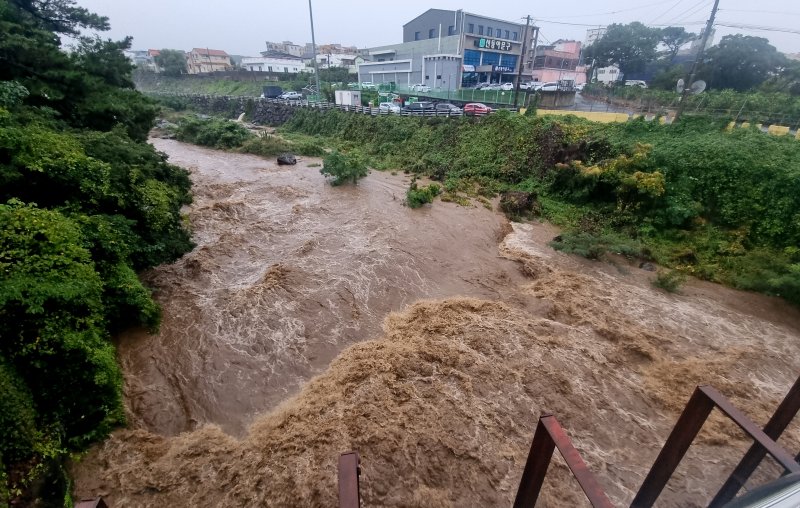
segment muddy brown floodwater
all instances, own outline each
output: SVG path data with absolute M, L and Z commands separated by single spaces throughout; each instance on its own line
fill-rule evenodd
M 167 140 L 153 140 L 154 145 L 193 173 L 195 200 L 189 211 L 197 248 L 178 261 L 143 275 L 164 308 L 164 321 L 157 336 L 134 330 L 119 338 L 118 351 L 124 374 L 130 428 L 118 431 L 74 467 L 77 496 L 104 494 L 112 506 L 331 506 L 336 504 L 336 459 L 340 452 L 356 448 L 362 454 L 364 506 L 503 506 L 512 502 L 539 414 L 554 411 L 615 503 L 629 503 L 696 383 L 712 383 L 761 425 L 800 373 L 800 314 L 779 300 L 693 281 L 677 296 L 651 288 L 652 274 L 631 266 L 591 262 L 557 253 L 546 245 L 557 232 L 546 224 L 508 224 L 500 214 L 485 209 L 438 202 L 415 211 L 402 205 L 409 177 L 373 172 L 356 186 L 330 187 L 309 158 L 290 168 L 263 159 L 208 150 Z M 748 444 L 734 425 L 713 417 L 663 493 L 661 506 L 699 506 L 708 501 Z M 580 506 L 579 490 L 557 459 L 546 484 L 542 502 L 549 506 Z M 796 421 L 780 441 L 795 453 L 800 447 L 800 426 Z M 767 463 L 756 478 L 775 476 L 779 470 Z

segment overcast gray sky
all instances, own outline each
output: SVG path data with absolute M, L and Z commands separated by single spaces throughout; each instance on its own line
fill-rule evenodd
M 362 48 L 402 42 L 402 25 L 429 8 L 456 9 L 508 20 L 517 20 L 530 13 L 540 27 L 545 42 L 563 38 L 583 40 L 588 25 L 604 26 L 616 22 L 642 21 L 647 24 L 685 25 L 689 31 L 698 32 L 709 15 L 713 0 L 577 0 L 538 2 L 511 0 L 496 2 L 473 0 L 443 0 L 433 3 L 429 0 L 403 0 L 399 2 L 313 0 L 317 44 L 337 42 Z M 130 35 L 134 37 L 133 49 L 170 48 L 188 50 L 195 46 L 222 49 L 231 54 L 255 56 L 264 49 L 264 42 L 289 40 L 302 44 L 311 40 L 307 0 L 78 0 L 78 4 L 110 18 L 112 30 L 106 35 L 115 39 Z M 800 25 L 800 3 L 796 0 L 777 0 L 757 2 L 750 0 L 721 0 L 718 21 L 722 23 L 757 25 L 761 27 L 796 30 Z M 716 40 L 728 33 L 741 33 L 768 38 L 779 50 L 791 53 L 800 52 L 800 34 L 717 26 Z

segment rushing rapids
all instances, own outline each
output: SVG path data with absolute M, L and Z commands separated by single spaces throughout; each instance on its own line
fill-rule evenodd
M 800 314 L 780 301 L 694 281 L 678 296 L 652 289 L 647 271 L 581 260 L 552 251 L 546 242 L 557 233 L 543 224 L 508 224 L 499 213 L 442 202 L 416 211 L 402 205 L 408 177 L 375 172 L 355 186 L 329 187 L 310 159 L 288 169 L 256 157 L 218 152 L 159 139 L 155 145 L 192 172 L 196 200 L 188 212 L 198 247 L 179 261 L 144 274 L 164 309 L 164 322 L 158 335 L 135 330 L 119 337 L 118 349 L 125 376 L 130 428 L 116 433 L 75 466 L 77 495 L 105 494 L 113 506 L 330 506 L 336 503 L 335 465 L 338 452 L 357 448 L 362 454 L 364 504 L 371 506 L 484 506 L 511 504 L 539 413 L 550 410 L 557 415 L 614 501 L 629 502 L 695 384 L 712 383 L 762 425 L 800 370 Z M 690 506 L 708 499 L 748 442 L 726 421 L 712 418 L 664 494 L 665 506 Z M 575 506 L 581 495 L 558 461 L 544 496 L 549 506 Z M 781 441 L 793 450 L 800 449 L 800 433 L 795 425 Z

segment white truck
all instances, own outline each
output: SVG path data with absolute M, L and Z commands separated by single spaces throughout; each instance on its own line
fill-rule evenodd
M 354 90 L 335 90 L 335 105 L 356 106 L 361 106 L 361 92 Z

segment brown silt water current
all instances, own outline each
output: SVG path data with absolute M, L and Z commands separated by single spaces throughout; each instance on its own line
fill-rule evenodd
M 509 224 L 497 211 L 438 202 L 414 211 L 402 205 L 410 178 L 374 171 L 356 186 L 330 187 L 309 158 L 287 168 L 257 157 L 213 151 L 168 140 L 153 140 L 154 145 L 193 173 L 195 201 L 188 211 L 197 247 L 177 262 L 143 274 L 165 311 L 159 334 L 131 331 L 119 337 L 118 352 L 124 370 L 129 429 L 119 430 L 74 467 L 77 496 L 105 495 L 111 506 L 336 506 L 336 459 L 341 452 L 357 448 L 362 455 L 362 494 L 365 506 L 507 506 L 512 504 L 539 414 L 555 413 L 615 504 L 629 504 L 695 385 L 711 383 L 762 426 L 800 372 L 800 314 L 781 301 L 692 280 L 677 296 L 651 288 L 652 274 L 621 262 L 618 266 L 579 259 L 555 252 L 546 244 L 558 232 L 545 224 Z M 716 416 L 710 420 L 662 495 L 660 506 L 701 506 L 706 504 L 749 444 L 735 426 Z M 541 500 L 545 506 L 580 506 L 583 501 L 563 462 L 555 459 Z M 779 441 L 791 451 L 800 451 L 800 424 L 794 422 Z M 767 463 L 755 479 L 775 477 L 780 471 Z

